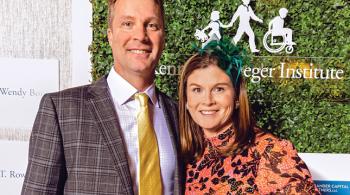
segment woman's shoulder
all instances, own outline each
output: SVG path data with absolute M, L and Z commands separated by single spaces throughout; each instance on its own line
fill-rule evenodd
M 255 141 L 253 147 L 255 148 L 261 153 L 266 152 L 264 153 L 278 152 L 287 153 L 291 153 L 295 154 L 296 150 L 292 142 L 286 139 L 283 139 L 276 136 L 271 133 L 267 132 L 260 131 L 256 134 Z
M 257 133 L 255 141 L 252 150 L 255 153 L 259 160 L 259 167 L 257 173 L 257 177 L 255 181 L 259 189 L 259 193 L 264 194 L 278 193 L 285 194 L 319 194 L 318 190 L 314 183 L 313 183 L 311 175 L 306 165 L 298 155 L 297 151 L 293 144 L 288 140 L 280 138 L 270 133 L 260 132 L 262 133 Z

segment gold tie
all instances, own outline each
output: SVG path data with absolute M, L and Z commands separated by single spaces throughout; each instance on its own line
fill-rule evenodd
M 144 93 L 136 93 L 135 97 L 140 103 L 140 110 L 137 117 L 138 128 L 139 150 L 139 195 L 162 195 L 162 187 L 159 155 L 158 146 L 155 132 L 151 121 L 149 115 L 148 100 L 148 96 Z

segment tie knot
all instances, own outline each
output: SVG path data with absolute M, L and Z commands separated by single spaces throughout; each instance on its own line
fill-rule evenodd
M 135 95 L 135 99 L 139 101 L 141 107 L 144 107 L 148 105 L 148 95 L 144 93 L 136 93 Z

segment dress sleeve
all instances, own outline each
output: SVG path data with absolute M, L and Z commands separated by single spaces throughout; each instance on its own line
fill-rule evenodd
M 278 139 L 273 137 L 274 138 L 266 138 L 262 140 L 258 145 L 258 149 L 261 156 L 257 174 L 256 183 L 260 194 L 280 194 L 320 194 L 316 186 L 313 181 L 310 173 L 306 165 L 303 161 L 298 155 L 296 149 L 290 141 Z

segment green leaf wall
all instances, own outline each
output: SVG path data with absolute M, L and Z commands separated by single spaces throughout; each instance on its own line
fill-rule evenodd
M 340 80 L 292 79 L 265 78 L 258 83 L 248 82 L 249 91 L 253 109 L 259 126 L 293 142 L 300 152 L 345 153 L 350 153 L 350 21 L 350 3 L 346 0 L 321 0 L 315 1 L 293 0 L 258 0 L 251 2 L 251 6 L 258 17 L 264 19 L 264 25 L 251 21 L 251 25 L 256 37 L 256 43 L 261 52 L 257 54 L 251 54 L 252 63 L 254 67 L 263 67 L 277 68 L 281 62 L 292 63 L 311 63 L 320 68 L 333 68 L 345 70 L 344 78 Z M 211 11 L 216 10 L 220 11 L 221 21 L 228 24 L 237 7 L 241 4 L 241 0 L 165 0 L 166 23 L 166 46 L 159 64 L 181 66 L 192 53 L 191 43 L 196 41 L 193 35 L 196 28 L 201 29 L 208 24 Z M 108 44 L 106 31 L 107 27 L 107 0 L 91 0 L 93 7 L 93 41 L 89 49 L 92 55 L 91 61 L 93 65 L 91 73 L 94 80 L 108 73 L 113 61 L 111 50 Z M 293 29 L 293 41 L 297 43 L 290 57 L 284 52 L 272 55 L 263 48 L 262 39 L 268 27 L 269 20 L 278 15 L 278 10 L 284 6 L 290 11 L 285 21 L 285 26 Z M 165 75 L 158 75 L 156 81 L 157 86 L 164 92 L 173 97 L 177 98 L 177 76 Z M 238 26 L 238 20 L 232 28 L 224 29 L 223 34 L 233 37 Z M 243 45 L 249 52 L 248 38 L 245 34 L 239 44 Z

